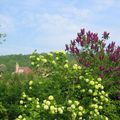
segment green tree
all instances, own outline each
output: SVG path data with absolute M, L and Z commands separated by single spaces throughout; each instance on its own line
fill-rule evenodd
M 0 44 L 7 39 L 4 38 L 6 38 L 6 34 L 1 32 L 0 33 Z

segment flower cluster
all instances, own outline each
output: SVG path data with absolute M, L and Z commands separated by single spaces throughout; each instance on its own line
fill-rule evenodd
M 74 55 L 76 59 L 79 63 L 79 64 L 83 66 L 94 70 L 93 74 L 95 74 L 102 78 L 107 79 L 112 78 L 110 79 L 116 81 L 119 79 L 120 69 L 120 46 L 116 46 L 115 42 L 111 42 L 110 44 L 106 45 L 106 41 L 109 37 L 109 33 L 105 31 L 102 35 L 102 38 L 100 39 L 97 33 L 94 33 L 90 31 L 86 32 L 85 33 L 85 29 L 81 29 L 79 33 L 78 32 L 77 37 L 76 39 L 71 41 L 70 44 L 66 44 L 65 46 L 67 51 L 73 55 Z M 110 87 L 109 89 L 111 89 Z
M 68 100 L 68 104 L 67 109 L 71 114 L 72 119 L 77 119 L 75 118 L 82 119 L 85 113 L 85 108 L 84 110 L 83 106 L 81 106 L 79 101 L 76 101 Z
M 32 89 L 33 81 L 31 81 L 33 80 L 29 81 L 29 89 L 31 90 Z
M 51 94 L 48 98 L 48 100 L 43 100 L 43 101 L 42 105 L 44 110 L 46 110 L 50 112 L 50 114 L 63 114 L 64 108 L 63 106 L 57 105 L 53 96 Z
M 34 53 L 31 57 L 32 62 L 34 62 L 34 66 L 38 69 L 38 68 L 43 67 L 43 71 L 45 72 L 44 69 L 48 69 L 47 74 L 48 72 L 49 76 L 44 77 L 44 75 L 40 73 L 40 77 L 45 80 L 51 80 L 52 82 L 51 87 L 49 84 L 50 89 L 47 89 L 51 91 L 47 98 L 48 99 L 45 99 L 46 97 L 42 99 L 40 97 L 40 100 L 33 95 L 31 95 L 31 92 L 36 88 L 31 86 L 33 86 L 33 80 L 29 81 L 29 87 L 33 87 L 32 88 L 32 91 L 28 92 L 27 96 L 25 92 L 22 93 L 22 97 L 20 101 L 20 104 L 22 109 L 24 113 L 22 116 L 27 119 L 28 116 L 28 119 L 41 119 L 41 117 L 45 117 L 45 119 L 49 119 L 45 116 L 49 116 L 50 120 L 57 118 L 58 116 L 60 120 L 62 118 L 67 119 L 78 120 L 78 119 L 82 120 L 87 119 L 91 120 L 95 118 L 98 119 L 108 119 L 103 113 L 104 107 L 109 101 L 108 95 L 105 90 L 103 85 L 102 84 L 102 79 L 92 75 L 91 70 L 89 70 L 81 66 L 76 63 L 69 63 L 66 55 L 64 51 L 55 51 L 55 53 L 49 53 L 43 56 L 40 55 L 36 53 Z M 62 102 L 57 99 L 55 99 L 57 95 L 62 101 Z M 35 86 L 41 87 L 42 85 L 43 84 L 38 84 Z M 35 114 L 33 117 L 33 112 L 35 112 Z M 84 31 L 82 31 L 82 34 L 84 34 Z M 51 90 L 57 90 L 54 92 Z M 38 63 L 39 65 L 41 67 L 38 67 Z M 37 82 L 34 82 L 34 86 L 35 84 Z
M 21 115 L 19 115 L 18 118 L 14 119 L 17 120 L 26 120 L 26 118 L 25 118 Z
M 99 39 L 101 38 L 99 38 L 97 33 L 94 33 L 89 31 L 85 33 L 85 29 L 81 29 L 80 33 L 77 34 L 77 38 L 75 40 L 71 41 L 70 45 L 64 45 L 66 46 L 66 50 L 73 54 L 79 55 L 78 60 L 80 63 L 81 64 L 87 67 L 93 66 L 91 67 L 98 65 L 96 66 L 100 67 L 100 65 L 104 63 L 106 68 L 104 69 L 110 69 L 106 67 L 109 66 L 107 65 L 109 61 L 113 61 L 112 62 L 108 64 L 110 65 L 114 65 L 111 63 L 114 62 L 118 64 L 120 60 L 120 46 L 116 47 L 115 42 L 110 43 L 107 47 L 105 42 L 109 37 L 109 33 L 105 32 L 104 31 L 103 36 L 101 40 Z M 96 62 L 100 62 L 101 60 L 101 64 L 97 64 Z M 108 62 L 106 62 L 105 64 L 106 58 Z M 80 48 L 78 47 L 81 46 Z M 115 67 L 117 67 L 116 65 Z
M 71 41 L 71 44 L 69 45 L 66 44 L 66 46 L 65 44 L 67 52 L 68 50 L 72 53 L 76 54 L 80 53 L 79 48 L 78 50 L 77 44 L 81 46 L 82 47 L 87 47 L 92 50 L 94 50 L 94 52 L 102 51 L 101 50 L 101 45 L 103 49 L 105 46 L 104 40 L 107 39 L 108 39 L 109 33 L 105 32 L 103 34 L 103 39 L 101 40 L 100 41 L 97 33 L 89 32 L 91 31 L 86 32 L 86 35 L 85 33 L 85 29 L 81 29 L 81 32 L 77 34 L 77 38 L 75 40 Z

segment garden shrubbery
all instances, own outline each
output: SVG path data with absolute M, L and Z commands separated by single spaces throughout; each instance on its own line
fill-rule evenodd
M 0 119 L 11 120 L 15 119 L 16 120 L 119 120 L 120 118 L 120 56 L 120 47 L 115 45 L 115 43 L 113 42 L 107 46 L 105 42 L 109 37 L 109 33 L 104 32 L 102 38 L 100 39 L 97 34 L 89 31 L 86 34 L 84 29 L 82 29 L 75 40 L 71 41 L 70 45 L 66 45 L 66 51 L 56 51 L 52 53 L 48 53 L 43 55 L 38 54 L 36 51 L 30 56 L 31 64 L 33 66 L 34 74 L 29 76 L 18 74 L 13 75 L 5 73 L 1 76 L 0 81 Z
M 119 99 L 120 97 L 118 86 L 119 87 L 117 84 L 119 83 L 120 75 L 120 46 L 116 46 L 115 43 L 116 42 L 111 42 L 110 44 L 106 45 L 106 42 L 109 38 L 109 33 L 105 31 L 100 39 L 97 33 L 90 32 L 92 31 L 85 32 L 85 29 L 81 29 L 81 31 L 77 34 L 77 38 L 74 40 L 72 40 L 70 44 L 66 44 L 66 50 L 69 52 L 73 55 L 74 55 L 79 64 L 87 68 L 88 69 L 93 69 L 93 74 L 95 74 L 103 78 L 104 78 L 103 84 L 108 88 L 109 88 L 110 92 L 110 93 L 114 93 L 111 97 L 115 96 L 114 97 L 114 99 Z M 119 94 L 116 94 L 117 93 Z
M 49 53 L 45 56 L 40 55 L 35 52 L 31 55 L 32 64 L 36 69 L 36 70 L 41 68 L 38 67 L 44 68 L 46 71 L 45 75 L 41 74 L 41 80 L 43 81 L 29 81 L 28 85 L 29 91 L 30 89 L 29 93 L 26 93 L 26 91 L 23 91 L 20 102 L 21 113 L 18 117 L 17 120 L 26 119 L 30 120 L 37 119 L 47 119 L 51 120 L 55 119 L 62 120 L 74 120 L 83 119 L 96 120 L 100 119 L 105 120 L 112 119 L 109 117 L 109 113 L 103 111 L 106 109 L 107 105 L 110 104 L 110 100 L 107 93 L 104 88 L 102 84 L 102 79 L 96 76 L 91 74 L 92 70 L 88 70 L 76 64 L 71 65 L 66 57 L 66 55 L 64 51 L 60 51 L 60 52 L 57 51 L 53 54 Z M 35 90 L 41 91 L 39 90 L 44 89 L 43 91 L 38 94 L 34 94 Z M 45 85 L 45 84 L 47 80 L 49 84 Z M 43 94 L 47 94 L 44 97 Z

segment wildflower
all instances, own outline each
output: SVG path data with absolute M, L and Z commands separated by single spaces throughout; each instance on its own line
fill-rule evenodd
M 36 108 L 40 108 L 40 105 L 37 105 Z
M 104 89 L 104 86 L 101 85 L 101 89 Z
M 83 29 L 85 28 L 81 29 L 81 35 L 84 35 L 85 33 L 85 29 Z
M 95 92 L 94 91 L 93 96 L 97 96 L 97 92 Z
M 74 101 L 74 103 L 77 107 L 79 105 L 79 101 Z
M 81 111 L 84 109 L 82 108 L 84 107 L 80 106 L 77 108 Z
M 55 113 L 54 109 L 52 112 L 51 110 L 51 114 L 55 114 Z
M 40 61 L 40 59 L 41 58 L 37 57 L 37 61 Z
M 71 106 L 72 109 L 75 109 L 75 105 L 73 103 Z
M 85 78 L 83 76 L 79 76 L 79 79 Z
M 102 95 L 99 97 L 102 99 L 104 99 L 104 96 Z
M 33 87 L 29 87 L 30 91 L 32 88 Z
M 99 86 L 97 85 L 94 86 L 96 87 L 94 88 L 99 89 Z
M 105 98 L 105 102 L 108 102 L 109 101 L 108 98 Z
M 56 57 L 56 60 L 59 60 L 59 57 Z
M 109 38 L 109 34 L 111 34 L 105 31 L 103 34 L 103 37 L 104 39 L 108 39 Z
M 72 100 L 68 100 L 68 104 L 72 104 Z
M 84 93 L 85 91 L 85 89 L 82 89 L 81 92 Z
M 57 113 L 57 108 L 54 108 L 55 113 Z
M 46 105 L 50 105 L 51 104 L 50 101 L 46 101 Z
M 67 110 L 70 111 L 72 110 L 71 107 L 67 107 Z
M 105 120 L 109 120 L 108 117 L 105 117 Z
M 94 81 L 90 81 L 89 83 L 90 85 L 94 85 L 95 84 Z
M 65 55 L 65 51 L 63 50 L 62 50 L 59 52 Z
M 69 67 L 67 63 L 66 65 L 65 63 L 64 68 L 68 68 Z
M 33 62 L 31 62 L 31 65 L 35 65 L 35 63 Z
M 48 98 L 50 100 L 54 100 L 54 98 L 51 94 Z
M 55 107 L 52 105 L 51 107 L 50 105 L 50 110 L 53 111 L 54 111 Z
M 23 96 L 24 99 L 26 96 L 26 95 L 24 91 L 22 96 Z
M 85 79 L 86 82 L 89 82 L 89 79 Z
M 47 100 L 43 100 L 43 103 L 47 104 L 46 103 Z
M 97 78 L 97 79 L 100 83 L 102 80 L 101 78 Z
M 29 101 L 31 101 L 33 99 L 29 97 L 28 100 Z
M 100 111 L 102 109 L 104 108 L 101 106 L 99 106 Z
M 76 118 L 77 114 L 74 112 L 72 115 L 73 118 Z
M 83 115 L 82 112 L 78 112 L 78 115 L 81 116 Z
M 43 64 L 44 63 L 47 63 L 47 59 L 42 59 Z
M 20 100 L 20 104 L 23 104 L 24 103 L 23 100 Z
M 80 43 L 83 48 L 84 45 L 84 41 L 82 40 L 81 39 Z
M 66 63 L 68 63 L 68 60 L 65 60 Z
M 47 110 L 49 109 L 49 106 L 48 105 L 44 105 L 44 109 Z
M 104 55 L 100 55 L 99 58 L 101 61 L 104 59 Z
M 74 70 L 77 70 L 78 66 L 77 64 L 74 64 L 73 67 Z
M 101 93 L 104 94 L 106 93 L 102 90 Z
M 19 115 L 18 118 L 21 119 L 22 119 L 22 115 Z
M 27 108 L 27 105 L 24 105 L 25 108 Z
M 40 65 L 38 63 L 36 67 L 40 67 Z
M 98 106 L 97 104 L 96 104 L 94 104 L 94 108 L 96 108 L 97 110 Z
M 37 101 L 39 101 L 39 98 L 36 98 Z
M 62 108 L 58 108 L 58 112 L 61 114 L 63 114 L 63 109 Z
M 52 63 L 54 65 L 57 63 L 53 60 Z
M 57 50 L 55 50 L 55 54 L 59 54 L 59 51 Z
M 98 100 L 95 98 L 93 98 L 93 101 L 97 102 Z
M 90 93 L 94 92 L 90 89 L 87 91 Z
M 40 104 L 38 100 L 36 103 L 38 106 Z
M 52 53 L 48 53 L 48 56 L 52 57 L 54 55 Z
M 67 44 L 65 45 L 66 49 L 64 50 L 68 51 L 69 50 L 69 46 Z
M 33 83 L 32 79 L 30 82 L 29 80 L 29 85 L 32 85 Z

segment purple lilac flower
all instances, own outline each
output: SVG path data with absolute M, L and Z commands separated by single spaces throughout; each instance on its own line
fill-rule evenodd
M 103 37 L 104 39 L 108 39 L 109 38 L 109 34 L 111 34 L 105 31 L 103 34 Z

